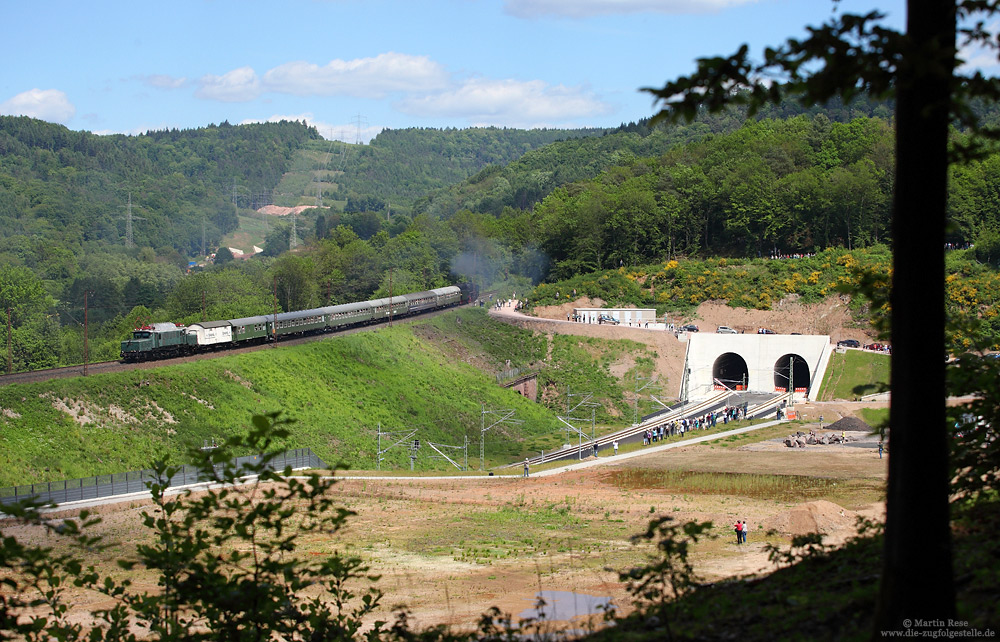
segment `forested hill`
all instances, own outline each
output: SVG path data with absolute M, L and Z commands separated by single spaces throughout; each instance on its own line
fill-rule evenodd
M 680 145 L 701 140 L 710 136 L 736 132 L 749 121 L 745 108 L 734 107 L 719 113 L 703 113 L 692 123 L 667 124 L 652 129 L 647 119 L 621 126 L 598 137 L 577 138 L 561 141 L 526 153 L 520 158 L 506 165 L 492 164 L 467 180 L 425 195 L 414 207 L 414 214 L 426 213 L 438 218 L 447 218 L 461 210 L 499 215 L 504 208 L 529 209 L 558 187 L 593 178 L 611 167 L 631 164 L 635 159 L 658 156 Z M 878 118 L 890 122 L 892 113 L 891 104 L 861 97 L 845 105 L 839 99 L 807 108 L 793 99 L 761 109 L 752 120 L 783 120 L 803 116 L 831 123 L 846 123 L 857 118 Z
M 187 259 L 212 251 L 237 226 L 240 213 L 267 203 L 284 176 L 289 176 L 293 160 L 308 160 L 296 188 L 285 197 L 297 204 L 314 202 L 316 177 L 323 181 L 327 196 L 346 212 L 379 212 L 388 207 L 404 214 L 430 213 L 434 218 L 447 218 L 461 208 L 497 215 L 504 207 L 529 208 L 561 185 L 594 177 L 606 168 L 661 154 L 678 143 L 737 129 L 744 115 L 734 112 L 704 117 L 694 124 L 651 130 L 644 121 L 615 129 L 523 130 L 497 128 L 385 130 L 368 145 L 348 146 L 324 142 L 315 129 L 297 121 L 233 126 L 227 123 L 197 129 L 155 131 L 136 136 L 91 134 L 24 117 L 0 116 L 0 260 L 32 266 L 53 259 L 30 256 L 40 244 L 56 255 L 65 250 L 75 255 L 126 249 L 129 204 L 131 200 L 133 247 L 153 249 L 161 260 L 183 266 Z M 886 108 L 868 104 L 848 109 L 826 108 L 837 118 Z M 801 107 L 782 107 L 800 113 Z
M 831 123 L 827 118 L 801 116 L 786 120 L 764 120 L 751 123 L 731 134 L 707 137 L 656 157 L 639 158 L 617 165 L 593 179 L 557 189 L 532 211 L 541 247 L 556 266 L 553 275 L 563 279 L 579 272 L 655 261 L 659 258 L 698 254 L 748 257 L 807 252 L 833 246 L 862 247 L 884 242 L 888 237 L 890 197 L 894 184 L 893 131 L 882 119 L 860 118 L 847 123 Z
M 245 196 L 253 192 L 270 192 L 286 170 L 293 153 L 309 139 L 319 138 L 316 130 L 296 121 L 232 126 L 227 123 L 194 130 L 159 131 L 136 136 L 100 136 L 25 117 L 0 117 L 0 262 L 9 262 L 12 254 L 29 265 L 41 259 L 24 254 L 41 251 L 33 246 L 44 245 L 47 252 L 65 250 L 75 255 L 122 247 L 126 242 L 128 202 L 132 202 L 134 246 L 152 248 L 162 256 L 172 255 L 178 262 L 212 248 L 223 235 L 236 227 L 237 218 L 232 201 L 234 190 L 243 196 L 245 206 L 252 205 Z
M 326 198 L 342 203 L 346 213 L 392 210 L 410 217 L 424 212 L 436 218 L 447 218 L 461 209 L 497 214 L 505 207 L 528 209 L 556 187 L 595 176 L 606 168 L 640 157 L 659 155 L 675 145 L 700 139 L 707 135 L 734 132 L 747 121 L 745 110 L 732 109 L 722 114 L 702 114 L 694 124 L 650 128 L 647 119 L 613 128 L 523 130 L 492 127 L 457 129 L 409 128 L 384 130 L 367 145 L 348 145 L 318 141 L 309 144 L 314 156 L 302 165 L 311 172 L 293 191 L 312 197 L 314 191 L 301 186 L 319 177 Z M 831 122 L 845 122 L 858 117 L 891 118 L 891 108 L 887 103 L 860 98 L 846 106 L 838 101 L 806 108 L 792 100 L 760 111 L 758 119 L 779 119 L 823 113 Z M 288 201 L 284 205 L 305 204 Z
M 329 169 L 340 171 L 334 180 L 339 185 L 338 200 L 365 198 L 381 210 L 388 204 L 394 208 L 409 209 L 413 202 L 427 193 L 465 180 L 487 166 L 508 164 L 528 152 L 558 141 L 595 137 L 606 133 L 607 129 L 536 129 L 528 130 L 488 127 L 487 128 L 447 129 L 413 128 L 383 130 L 369 145 L 344 148 L 336 146 L 337 155 L 332 156 Z

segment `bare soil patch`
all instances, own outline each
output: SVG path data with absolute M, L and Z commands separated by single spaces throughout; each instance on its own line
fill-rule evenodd
M 709 443 L 616 462 L 611 456 L 604 465 L 549 477 L 452 479 L 343 479 L 334 489 L 341 504 L 358 513 L 337 536 L 315 535 L 304 541 L 304 554 L 321 556 L 337 550 L 364 558 L 382 578 L 378 585 L 388 594 L 381 618 L 391 617 L 390 608 L 406 605 L 417 626 L 447 624 L 462 628 L 472 625 L 485 610 L 495 605 L 515 616 L 531 608 L 537 591 L 565 591 L 610 598 L 626 611 L 630 602 L 616 572 L 644 562 L 652 549 L 629 542 L 656 515 L 667 514 L 679 520 L 713 521 L 718 538 L 698 544 L 694 550 L 695 567 L 707 581 L 770 570 L 765 543 L 787 544 L 791 536 L 819 528 L 834 543 L 853 535 L 856 514 L 881 516 L 881 503 L 847 507 L 822 498 L 798 501 L 780 501 L 740 496 L 671 491 L 663 488 L 623 488 L 609 482 L 611 471 L 632 468 L 838 477 L 847 482 L 884 480 L 886 461 L 863 449 L 783 452 L 748 446 L 725 448 Z M 147 501 L 100 507 L 104 522 L 96 528 L 115 545 L 102 554 L 101 567 L 111 572 L 116 558 L 127 555 L 136 542 L 149 538 L 139 523 Z M 102 597 L 81 594 L 75 601 L 79 618 L 86 618 L 87 609 L 109 606 Z M 3 531 L 32 541 L 52 543 L 39 529 L 17 526 Z M 747 544 L 738 546 L 730 529 L 736 519 L 745 519 L 752 528 Z M 137 576 L 138 589 L 156 590 L 151 577 Z
M 851 315 L 847 297 L 831 297 L 818 304 L 802 304 L 796 296 L 789 296 L 776 303 L 773 310 L 757 310 L 730 307 L 725 302 L 711 301 L 701 303 L 693 313 L 671 317 L 671 321 L 677 324 L 694 323 L 704 332 L 714 332 L 718 326 L 726 325 L 739 331 L 752 333 L 763 326 L 780 334 L 794 333 L 830 335 L 834 342 L 851 337 L 867 344 L 871 339 L 864 329 L 857 326 Z M 556 306 L 537 306 L 533 312 L 536 317 L 566 321 L 566 314 L 579 307 L 603 307 L 604 301 L 584 298 Z
M 317 206 L 311 205 L 288 207 L 269 205 L 260 208 L 256 210 L 257 212 L 274 216 L 288 216 L 292 214 L 298 215 L 308 209 L 313 209 L 318 207 L 320 209 L 329 209 L 329 206 Z
M 535 309 L 538 317 L 526 316 L 508 307 L 490 313 L 519 326 L 548 335 L 559 334 L 610 339 L 626 339 L 644 343 L 654 349 L 656 353 L 654 368 L 660 375 L 660 381 L 668 397 L 677 397 L 680 391 L 680 383 L 686 344 L 678 340 L 673 333 L 658 330 L 625 326 L 583 324 L 566 320 L 566 312 L 572 312 L 572 307 L 599 307 L 596 302 L 589 299 L 581 299 L 574 303 Z M 628 368 L 624 366 L 619 372 L 626 372 Z

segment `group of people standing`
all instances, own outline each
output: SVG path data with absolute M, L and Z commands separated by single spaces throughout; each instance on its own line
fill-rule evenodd
M 746 417 L 747 405 L 743 404 L 742 406 L 726 407 L 720 410 L 711 411 L 700 416 L 679 419 L 644 431 L 643 445 L 649 445 L 669 436 L 682 435 L 688 431 L 715 427 L 720 420 L 726 425 L 730 420 L 737 421 Z
M 516 293 L 513 293 L 510 299 L 503 299 L 499 297 L 494 300 L 493 294 L 488 295 L 487 299 L 479 299 L 473 304 L 483 308 L 488 300 L 491 306 L 496 310 L 499 310 L 505 307 L 509 307 L 514 309 L 519 310 L 524 308 L 525 302 L 517 299 L 516 297 Z
M 772 260 L 787 259 L 791 259 L 810 258 L 815 256 L 815 253 L 780 253 L 775 251 L 771 253 L 770 258 Z
M 667 436 L 683 433 L 683 429 L 677 429 L 678 422 L 675 421 L 668 425 L 662 425 L 646 430 L 643 435 L 643 445 L 649 445 L 666 437 Z M 680 430 L 680 433 L 676 431 Z

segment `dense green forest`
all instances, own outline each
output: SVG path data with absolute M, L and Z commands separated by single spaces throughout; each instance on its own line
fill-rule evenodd
M 416 203 L 415 210 L 446 218 L 463 209 L 498 214 L 505 208 L 529 209 L 559 186 L 594 178 L 611 167 L 629 163 L 639 158 L 656 157 L 679 145 L 700 140 L 708 136 L 736 132 L 748 122 L 746 110 L 734 108 L 717 114 L 703 113 L 694 122 L 651 128 L 648 120 L 626 124 L 602 136 L 563 141 L 530 152 L 505 166 L 491 165 L 467 181 L 428 194 Z M 777 119 L 782 120 L 803 115 L 813 117 L 821 114 L 831 122 L 845 123 L 857 118 L 879 118 L 887 121 L 891 119 L 891 104 L 860 98 L 845 106 L 838 100 L 807 108 L 793 101 L 760 110 L 755 120 Z
M 532 222 L 558 277 L 615 266 L 692 254 L 751 256 L 810 251 L 831 246 L 865 246 L 885 241 L 889 219 L 889 205 L 893 182 L 893 137 L 889 124 L 879 119 L 856 119 L 848 123 L 831 123 L 824 115 L 811 118 L 803 116 L 781 121 L 769 120 L 754 122 L 729 135 L 710 136 L 655 157 L 636 158 L 607 170 L 595 179 L 558 188 L 533 211 Z
M 864 102 L 807 111 L 792 105 L 775 108 L 748 122 L 739 111 L 704 117 L 691 124 L 651 129 L 646 121 L 625 125 L 614 131 L 394 130 L 353 152 L 353 165 L 325 184 L 341 198 L 297 217 L 295 250 L 288 221 L 271 225 L 262 256 L 239 261 L 223 250 L 215 263 L 189 269 L 188 260 L 215 249 L 222 235 L 232 231 L 278 184 L 299 186 L 300 200 L 310 202 L 313 173 L 344 160 L 311 127 L 290 122 L 157 132 L 136 136 L 97 136 L 26 118 L 0 117 L 0 306 L 11 309 L 12 367 L 17 370 L 82 362 L 86 313 L 91 360 L 117 358 L 119 341 L 138 322 L 232 318 L 271 310 L 273 290 L 281 309 L 297 309 L 387 295 L 391 270 L 394 293 L 421 290 L 471 278 L 490 290 L 526 292 L 545 282 L 590 291 L 583 283 L 619 283 L 620 297 L 594 287 L 601 298 L 676 310 L 712 297 L 751 307 L 765 307 L 786 292 L 812 297 L 833 292 L 838 278 L 850 278 L 833 257 L 792 273 L 734 267 L 761 257 L 811 255 L 841 247 L 858 263 L 872 263 L 857 253 L 873 251 L 887 265 L 888 206 L 893 186 L 893 130 L 889 105 Z M 976 340 L 993 336 L 994 286 L 978 284 L 1000 261 L 998 155 L 952 169 L 949 240 L 957 247 L 975 246 L 953 270 L 954 303 L 989 321 Z M 720 266 L 698 262 L 728 260 L 727 274 L 742 274 L 753 287 L 708 288 Z M 622 274 L 675 284 L 633 295 Z M 128 202 L 131 197 L 133 247 L 126 247 Z M 411 211 L 391 205 L 389 199 L 416 198 Z M 549 296 L 543 285 L 532 298 L 540 301 Z
M 364 211 L 355 204 L 368 202 L 376 207 L 367 208 L 377 212 L 390 206 L 405 211 L 410 210 L 413 202 L 430 192 L 464 181 L 487 166 L 503 166 L 518 159 L 527 152 L 544 147 L 554 142 L 599 136 L 607 131 L 602 129 L 584 129 L 576 130 L 544 129 L 524 130 L 490 127 L 442 130 L 423 128 L 383 130 L 367 145 L 348 147 L 338 144 L 332 146 L 327 169 L 337 171 L 330 180 L 339 184 L 339 191 L 329 194 L 335 200 L 349 201 L 348 210 Z
M 227 123 L 196 130 L 155 131 L 139 136 L 98 136 L 24 117 L 0 117 L 0 186 L 0 260 L 7 262 L 15 257 L 29 263 L 36 260 L 38 240 L 42 245 L 67 250 L 75 256 L 106 251 L 127 242 L 128 211 L 132 211 L 132 239 L 134 246 L 153 248 L 159 256 L 184 266 L 188 258 L 211 248 L 237 224 L 237 209 L 233 203 L 233 193 L 242 189 L 265 193 L 278 183 L 294 151 L 309 139 L 318 137 L 315 130 L 297 122 L 287 122 L 232 126 Z

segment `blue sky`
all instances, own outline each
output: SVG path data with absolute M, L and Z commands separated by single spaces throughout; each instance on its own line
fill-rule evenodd
M 804 25 L 820 25 L 836 12 L 865 12 L 876 8 L 888 14 L 891 26 L 902 28 L 905 1 L 809 0 L 291 0 L 277 2 L 216 0 L 116 1 L 0 0 L 0 22 L 6 26 L 0 46 L 5 61 L 0 76 L 0 113 L 28 115 L 94 133 L 139 133 L 152 129 L 201 127 L 226 120 L 233 124 L 284 118 L 309 121 L 327 138 L 367 141 L 384 128 L 499 126 L 519 128 L 613 126 L 652 115 L 652 98 L 638 90 L 692 71 L 697 57 L 732 53 L 745 42 L 758 57 L 764 47 L 805 35 Z

